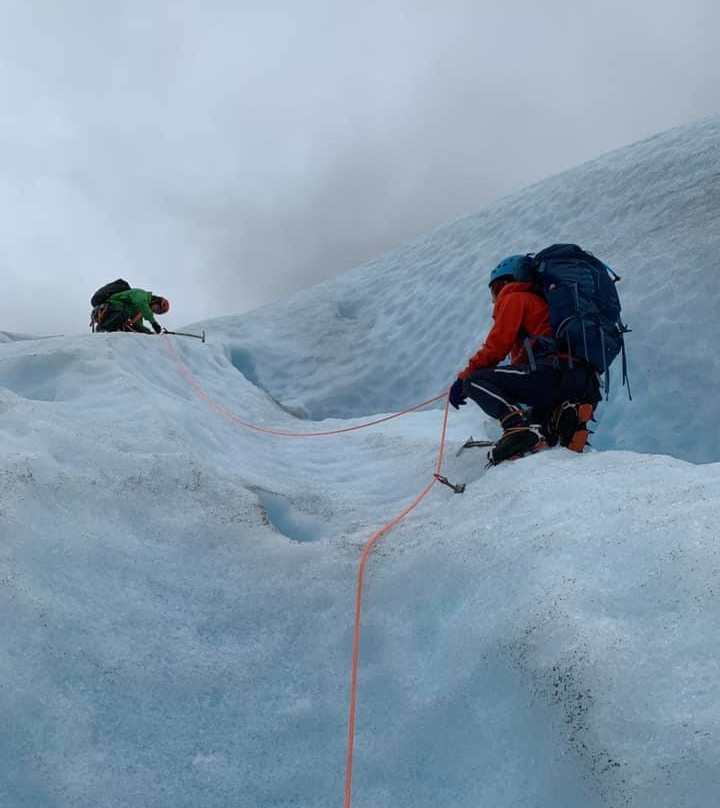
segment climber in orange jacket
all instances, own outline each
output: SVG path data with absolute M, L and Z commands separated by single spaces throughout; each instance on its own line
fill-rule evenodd
M 533 283 L 515 281 L 515 270 L 526 257 L 514 254 L 504 260 L 491 272 L 489 286 L 494 302 L 493 325 L 482 346 L 470 359 L 450 389 L 450 404 L 457 409 L 470 397 L 489 415 L 499 420 L 504 432 L 487 457 L 493 466 L 506 459 L 535 451 L 558 439 L 558 423 L 550 423 L 555 419 L 564 419 L 560 436 L 562 445 L 569 445 L 580 428 L 588 437 L 580 416 L 575 402 L 589 402 L 593 407 L 600 398 L 597 374 L 591 366 L 556 350 L 553 344 L 548 305 L 541 292 L 535 291 Z M 565 402 L 573 402 L 572 410 L 558 412 Z M 499 365 L 509 354 L 512 364 Z

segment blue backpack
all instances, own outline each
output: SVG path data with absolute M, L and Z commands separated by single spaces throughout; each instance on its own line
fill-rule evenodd
M 545 353 L 560 352 L 585 361 L 605 376 L 606 396 L 609 391 L 609 367 L 618 354 L 622 355 L 622 380 L 631 399 L 627 370 L 624 336 L 630 330 L 621 321 L 621 306 L 616 286 L 620 278 L 613 270 L 590 253 L 573 244 L 554 244 L 527 258 L 515 272 L 515 280 L 534 282 L 547 300 L 550 311 L 550 323 L 553 330 L 553 339 L 539 338 L 536 342 L 536 352 L 540 349 Z M 533 351 L 529 351 L 530 365 L 534 365 Z

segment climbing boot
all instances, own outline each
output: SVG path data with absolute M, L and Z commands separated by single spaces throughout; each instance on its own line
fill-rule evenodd
M 501 437 L 488 454 L 488 466 L 494 466 L 506 460 L 517 459 L 529 453 L 533 453 L 547 447 L 547 443 L 539 426 L 534 424 L 507 428 Z
M 557 442 L 562 446 L 576 452 L 582 452 L 592 432 L 587 425 L 589 421 L 593 419 L 593 406 L 588 403 L 578 403 L 566 401 L 558 407 L 553 416 L 552 430 L 557 436 Z

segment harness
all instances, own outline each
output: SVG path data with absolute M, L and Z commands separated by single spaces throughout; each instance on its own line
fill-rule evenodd
M 604 373 L 605 383 L 606 401 L 609 396 L 609 382 L 610 374 L 609 367 L 605 367 L 601 372 L 590 363 L 583 359 L 573 356 L 570 350 L 570 342 L 568 337 L 568 353 L 562 353 L 557 350 L 557 342 L 553 338 L 536 335 L 529 335 L 522 331 L 522 343 L 528 357 L 528 361 L 531 371 L 537 370 L 537 364 L 548 365 L 560 370 L 572 370 L 576 367 L 584 368 L 591 372 L 591 377 L 598 377 L 598 385 L 600 373 Z M 629 397 L 632 401 L 627 373 L 627 364 L 625 348 L 623 341 L 621 350 L 622 362 L 622 377 L 623 385 L 627 385 Z M 535 340 L 535 346 L 539 344 L 546 349 L 536 358 L 531 340 Z M 604 332 L 600 329 L 601 338 L 603 342 Z
M 123 314 L 122 310 L 113 307 L 108 303 L 103 303 L 93 308 L 91 312 L 90 321 L 90 328 L 93 333 L 99 331 L 106 319 L 112 319 L 112 312 Z M 135 331 L 135 326 L 142 317 L 141 313 L 137 313 L 133 318 L 127 320 L 118 326 L 117 330 L 122 331 Z

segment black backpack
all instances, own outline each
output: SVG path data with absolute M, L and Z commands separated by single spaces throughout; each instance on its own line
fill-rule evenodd
M 91 298 L 91 306 L 94 308 L 106 302 L 113 295 L 120 292 L 130 290 L 131 288 L 130 284 L 121 278 L 106 284 L 96 291 Z

